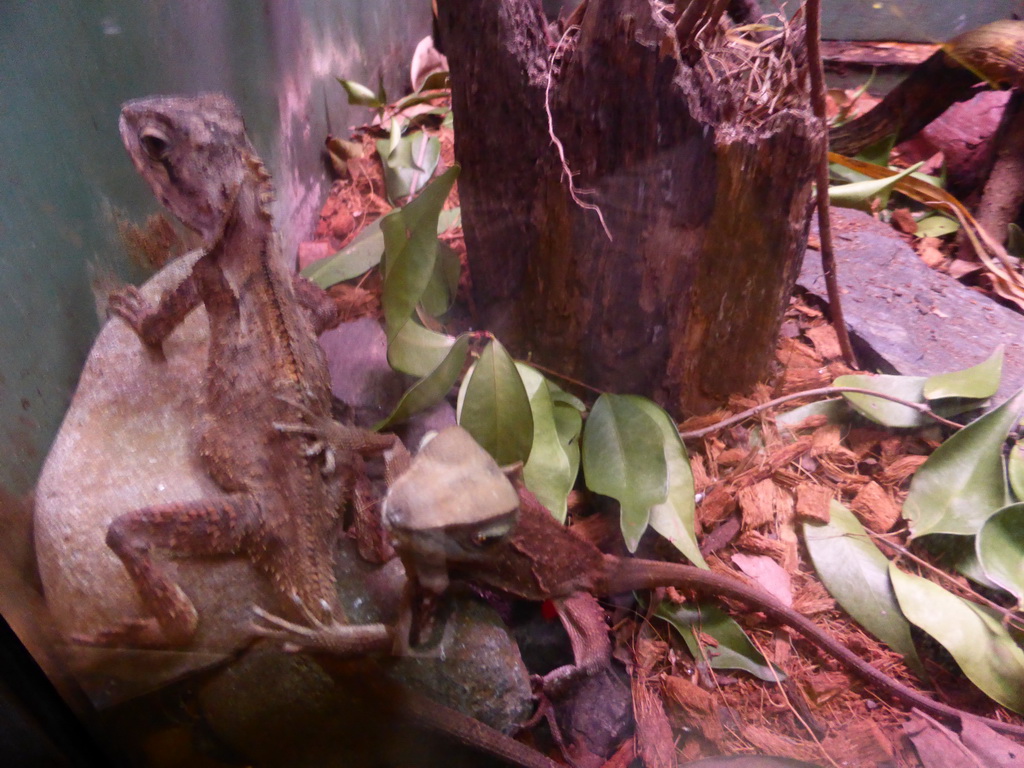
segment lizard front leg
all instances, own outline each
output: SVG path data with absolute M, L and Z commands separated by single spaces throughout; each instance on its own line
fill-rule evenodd
M 191 272 L 179 285 L 163 294 L 159 303 L 154 307 L 135 286 L 128 286 L 111 294 L 108 300 L 108 314 L 120 317 L 130 326 L 147 346 L 158 347 L 170 332 L 176 328 L 188 313 L 201 302 L 194 276 Z
M 394 551 L 383 528 L 363 462 L 364 457 L 387 451 L 386 464 L 388 478 L 394 471 L 394 454 L 401 443 L 395 435 L 385 435 L 341 423 L 331 418 L 317 414 L 303 404 L 286 396 L 278 395 L 279 399 L 302 414 L 303 422 L 287 423 L 275 422 L 274 427 L 280 431 L 308 436 L 310 440 L 303 451 L 308 457 L 323 455 L 322 473 L 327 481 L 343 484 L 341 496 L 351 498 L 354 515 L 351 528 L 354 532 L 360 556 L 369 562 L 380 564 L 394 557 Z M 404 450 L 401 446 L 400 457 Z
M 304 311 L 316 335 L 320 335 L 325 331 L 338 325 L 340 316 L 337 305 L 327 292 L 311 281 L 299 274 L 294 274 L 292 278 L 292 284 L 296 299 Z
M 198 616 L 194 604 L 154 558 L 153 549 L 162 549 L 185 555 L 206 556 L 238 553 L 242 551 L 259 516 L 256 502 L 249 496 L 231 495 L 190 502 L 178 502 L 141 508 L 118 516 L 108 527 L 106 543 L 122 562 L 150 617 L 124 621 L 118 626 L 89 635 L 80 635 L 73 638 L 79 642 L 104 646 L 171 647 L 186 645 L 193 637 L 198 624 Z
M 599 670 L 609 664 L 611 656 L 611 645 L 604 611 L 594 596 L 587 592 L 577 592 L 565 598 L 551 600 L 569 637 L 575 663 L 558 667 L 538 678 L 542 693 L 553 698 L 560 698 L 574 682 Z
M 305 404 L 287 395 L 277 394 L 277 399 L 296 410 L 304 420 L 295 422 L 275 422 L 273 426 L 283 432 L 306 435 L 313 438 L 306 450 L 306 456 L 324 455 L 324 475 L 332 474 L 348 455 L 357 454 L 364 457 L 394 449 L 400 442 L 395 435 L 378 433 L 362 428 L 342 423 L 330 417 L 315 413 Z

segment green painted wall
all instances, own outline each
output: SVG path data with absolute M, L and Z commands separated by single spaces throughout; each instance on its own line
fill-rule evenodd
M 337 133 L 365 120 L 367 112 L 346 106 L 336 75 L 374 82 L 383 68 L 390 91 L 400 90 L 415 43 L 430 30 L 428 0 L 190 0 L 135 2 L 129 0 L 51 1 L 3 0 L 0 9 L 0 297 L 0 493 L 22 494 L 31 488 L 75 386 L 79 370 L 99 325 L 91 286 L 94 277 L 141 278 L 127 263 L 110 212 L 117 208 L 136 221 L 158 207 L 121 148 L 116 127 L 120 102 L 146 94 L 216 90 L 228 93 L 241 104 L 252 138 L 274 175 L 278 190 L 277 214 L 287 254 L 310 227 L 327 187 L 320 151 L 328 120 Z
M 936 43 L 982 24 L 1024 13 L 1024 3 L 1019 0 L 895 0 L 888 2 L 881 0 L 822 0 L 822 28 L 824 37 L 841 40 L 892 40 Z M 762 2 L 762 7 L 768 7 L 769 3 Z

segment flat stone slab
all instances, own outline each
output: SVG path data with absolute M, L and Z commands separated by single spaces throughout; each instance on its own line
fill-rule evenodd
M 834 243 L 845 318 L 862 365 L 882 372 L 925 376 L 969 367 L 986 359 L 998 344 L 1006 345 L 1001 386 L 994 400 L 1002 401 L 1024 384 L 1024 316 L 926 266 L 917 255 L 889 226 L 864 213 L 846 209 L 832 209 Z M 797 284 L 827 303 L 819 251 L 808 249 Z

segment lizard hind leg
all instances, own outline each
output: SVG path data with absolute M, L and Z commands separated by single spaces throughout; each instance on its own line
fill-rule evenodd
M 178 647 L 188 644 L 195 635 L 199 618 L 194 604 L 153 555 L 153 549 L 167 550 L 179 556 L 206 556 L 238 553 L 242 551 L 254 521 L 258 518 L 255 502 L 246 495 L 227 495 L 189 502 L 176 502 L 145 507 L 125 513 L 115 518 L 108 527 L 106 543 L 122 562 L 149 617 L 125 620 L 117 625 L 90 635 L 77 635 L 73 639 L 84 644 L 151 648 L 158 647 Z
M 611 644 L 604 612 L 595 597 L 587 592 L 576 592 L 564 598 L 553 600 L 557 614 L 569 638 L 573 653 L 574 663 L 555 668 L 537 679 L 542 693 L 557 699 L 564 696 L 569 687 L 582 678 L 592 674 L 608 665 L 611 659 Z

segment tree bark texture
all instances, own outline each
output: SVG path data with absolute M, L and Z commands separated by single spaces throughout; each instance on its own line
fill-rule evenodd
M 767 54 L 759 56 L 756 77 L 736 63 L 752 46 L 735 44 L 717 23 L 697 25 L 700 42 L 676 39 L 671 17 L 650 0 L 589 0 L 574 34 L 558 42 L 532 0 L 438 0 L 438 24 L 451 68 L 456 156 L 463 168 L 459 183 L 474 295 L 481 321 L 517 353 L 603 390 L 650 395 L 676 414 L 697 412 L 753 384 L 767 373 L 782 316 L 805 250 L 814 159 L 825 138 L 810 114 L 800 35 L 789 29 L 779 74 L 766 71 Z M 611 238 L 594 210 L 577 205 L 549 130 L 547 104 L 580 200 L 598 205 Z

